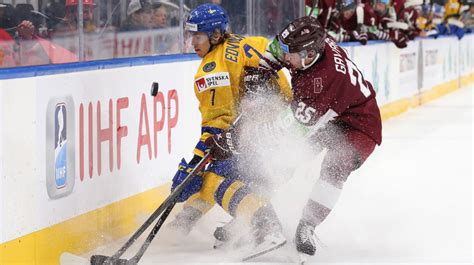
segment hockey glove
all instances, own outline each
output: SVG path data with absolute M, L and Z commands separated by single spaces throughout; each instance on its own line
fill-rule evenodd
M 177 200 L 179 202 L 183 202 L 196 193 L 199 192 L 203 184 L 202 172 L 200 172 L 194 176 L 194 177 L 182 191 Z M 186 162 L 184 157 L 178 167 L 178 170 L 173 178 L 172 183 L 171 192 L 173 192 L 177 186 L 183 182 L 187 177 L 189 173 L 194 169 L 194 165 L 190 165 Z
M 260 67 L 265 68 L 272 71 L 279 71 L 282 67 L 284 59 L 283 56 L 283 51 L 281 48 L 278 38 L 278 36 L 276 36 L 272 41 L 268 43 L 267 47 L 260 60 L 259 65 Z
M 448 29 L 446 25 L 442 23 L 440 24 L 435 25 L 435 28 L 438 32 L 438 36 L 441 35 L 447 35 L 448 33 Z
M 465 33 L 464 29 L 455 25 L 448 25 L 449 31 L 451 36 L 452 35 L 456 35 L 459 40 L 462 39 Z
M 401 31 L 397 30 L 390 30 L 390 40 L 399 48 L 405 48 L 407 47 L 407 43 L 409 40 L 407 36 Z
M 360 32 L 360 33 L 356 31 L 352 31 L 352 35 L 355 40 L 359 41 L 362 45 L 366 45 L 368 40 L 368 36 L 366 32 Z
M 205 144 L 210 150 L 211 157 L 215 160 L 224 160 L 229 158 L 233 155 L 240 154 L 238 150 L 238 146 L 237 137 L 235 129 L 231 129 L 215 135 L 206 139 Z
M 244 83 L 246 95 L 250 94 L 255 95 L 264 95 L 269 93 L 274 92 L 278 89 L 278 84 L 277 80 L 278 76 L 276 72 L 263 68 L 245 67 Z
M 267 47 L 267 51 L 269 51 L 272 56 L 279 61 L 283 61 L 283 51 L 280 45 L 279 40 L 277 35 L 268 45 Z
M 350 41 L 350 35 L 349 35 L 345 32 L 342 31 L 337 33 L 334 31 L 328 31 L 328 35 L 332 37 L 335 41 L 339 43 L 340 42 L 345 42 Z
M 407 37 L 409 40 L 413 40 L 418 36 L 418 32 L 417 31 L 413 29 L 410 29 L 404 32 Z
M 390 35 L 388 29 L 387 31 L 383 30 L 378 30 L 378 29 L 368 33 L 369 37 L 369 39 L 378 40 L 390 40 Z

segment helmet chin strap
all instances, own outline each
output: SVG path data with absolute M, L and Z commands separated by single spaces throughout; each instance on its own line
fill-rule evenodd
M 314 64 L 315 64 L 318 59 L 319 59 L 320 55 L 320 53 L 317 53 L 314 59 L 309 65 L 305 65 L 305 58 L 303 58 L 301 59 L 301 63 L 302 67 L 298 70 L 305 70 L 310 67 Z

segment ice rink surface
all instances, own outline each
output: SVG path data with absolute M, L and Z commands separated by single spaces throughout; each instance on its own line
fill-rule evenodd
M 321 243 L 316 255 L 306 264 L 434 264 L 473 264 L 472 230 L 473 216 L 472 184 L 473 146 L 473 87 L 458 90 L 443 97 L 383 122 L 383 142 L 361 168 L 352 174 L 345 186 L 341 198 L 330 216 L 316 230 Z M 187 238 L 177 238 L 165 229 L 159 233 L 142 259 L 141 264 L 239 264 L 239 254 L 212 249 L 213 241 L 212 234 L 216 226 L 230 219 L 223 211 L 216 207 L 202 219 Z M 283 224 L 289 243 L 283 248 L 246 264 L 293 263 L 297 261 L 291 240 L 306 197 L 314 180 L 307 178 L 290 181 L 282 188 L 273 202 Z M 120 247 L 121 241 L 88 253 L 110 255 Z M 133 248 L 124 257 L 128 257 L 138 248 Z

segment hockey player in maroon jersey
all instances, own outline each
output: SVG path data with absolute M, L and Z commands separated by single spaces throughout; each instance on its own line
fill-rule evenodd
M 363 4 L 358 4 L 356 0 L 340 0 L 340 4 L 339 7 L 341 11 L 340 16 L 340 21 L 341 25 L 346 32 L 352 37 L 351 40 L 359 41 L 363 45 L 367 44 L 368 39 L 368 32 L 369 28 L 375 26 L 375 15 L 373 11 L 369 6 L 367 7 Z
M 417 22 L 419 15 L 419 9 L 421 9 L 421 5 L 423 4 L 423 0 L 393 0 L 393 6 L 395 10 L 397 17 L 398 22 L 407 23 L 408 28 L 403 31 L 411 41 L 420 34 L 421 30 L 418 26 Z
M 326 36 L 325 31 L 315 17 L 307 16 L 295 20 L 282 30 L 269 46 L 261 62 L 261 66 L 275 71 L 285 67 L 290 70 L 293 94 L 293 99 L 290 105 L 295 121 L 308 131 L 309 139 L 327 149 L 320 174 L 306 203 L 295 234 L 295 240 L 297 251 L 304 255 L 314 255 L 316 250 L 315 237 L 315 228 L 325 220 L 335 205 L 342 191 L 344 184 L 351 172 L 359 168 L 373 151 L 376 145 L 380 145 L 382 140 L 381 129 L 381 119 L 372 84 L 364 79 L 360 71 L 331 37 Z M 235 148 L 234 137 L 227 137 L 233 132 L 225 132 L 223 138 L 213 138 L 217 144 L 211 144 L 211 153 L 216 154 L 231 152 L 228 145 Z
M 330 36 L 333 37 L 336 42 L 359 41 L 363 46 L 368 42 L 367 27 L 364 23 L 368 25 L 372 24 L 370 19 L 364 21 L 364 14 L 359 14 L 362 9 L 357 12 L 357 0 L 337 0 L 335 11 L 332 11 L 331 15 L 324 18 L 325 20 L 323 25 L 321 21 L 323 17 L 318 16 L 319 21 L 327 31 Z
M 310 15 L 316 16 L 321 25 L 326 29 L 327 29 L 330 21 L 331 21 L 331 17 L 339 13 L 336 9 L 336 1 L 334 0 L 305 0 L 306 7 L 309 13 L 313 9 L 312 14 L 307 14 Z
M 373 10 L 375 15 L 376 25 L 376 30 L 369 30 L 369 38 L 371 39 L 386 40 L 391 41 L 399 48 L 405 48 L 409 39 L 402 29 L 400 28 L 400 24 L 397 20 L 397 18 L 393 7 L 389 5 L 390 0 L 370 0 L 365 3 L 366 7 L 370 2 L 373 6 Z M 402 25 L 406 25 L 403 22 Z

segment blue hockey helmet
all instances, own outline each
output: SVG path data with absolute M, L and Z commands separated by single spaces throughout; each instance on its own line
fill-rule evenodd
M 228 17 L 224 9 L 218 5 L 214 4 L 202 4 L 197 7 L 191 11 L 185 23 L 185 30 L 192 32 L 203 32 L 207 33 L 208 37 L 210 38 L 216 29 L 219 29 L 222 34 L 227 31 L 228 23 Z

